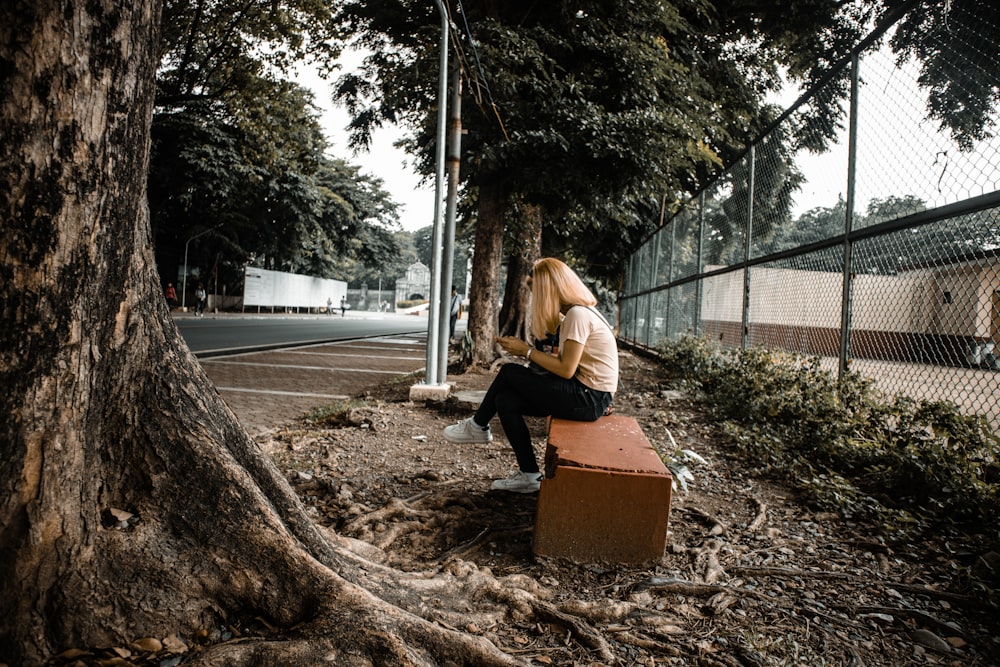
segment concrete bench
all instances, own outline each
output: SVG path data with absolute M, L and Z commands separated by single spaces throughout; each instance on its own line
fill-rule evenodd
M 664 552 L 673 478 L 634 418 L 612 414 L 593 422 L 579 422 L 550 418 L 545 461 L 545 477 L 541 483 L 535 522 L 533 549 L 535 554 L 569 559 L 576 562 L 609 562 L 638 564 L 661 560 Z

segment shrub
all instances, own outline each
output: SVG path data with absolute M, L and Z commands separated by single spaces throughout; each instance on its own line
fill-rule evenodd
M 822 368 L 819 360 L 761 348 L 722 351 L 703 341 L 685 337 L 677 342 L 662 342 L 657 352 L 682 385 L 697 390 L 738 451 L 763 469 L 792 480 L 815 507 L 839 511 L 844 517 L 877 521 L 889 532 L 905 535 L 932 525 L 955 523 L 992 526 L 1000 510 L 1000 485 L 997 478 L 1000 442 L 983 416 L 962 414 L 952 403 L 886 396 L 877 391 L 870 380 L 849 372 L 840 378 Z

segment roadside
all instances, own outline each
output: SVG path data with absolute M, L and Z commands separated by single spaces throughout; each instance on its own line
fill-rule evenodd
M 347 400 L 374 385 L 421 371 L 425 365 L 425 338 L 408 336 L 393 336 L 358 340 L 353 340 L 242 354 L 199 360 L 200 364 L 243 425 L 253 434 L 293 422 L 313 410 Z
M 963 588 L 962 571 L 982 565 L 975 549 L 934 534 L 915 544 L 892 544 L 870 526 L 849 523 L 832 514 L 815 512 L 799 504 L 793 492 L 735 457 L 718 430 L 704 419 L 696 402 L 672 390 L 666 370 L 644 358 L 621 352 L 622 389 L 616 397 L 616 412 L 635 416 L 663 457 L 688 448 L 706 461 L 688 461 L 694 477 L 688 490 L 673 495 L 667 550 L 659 564 L 642 568 L 602 564 L 579 564 L 532 556 L 531 543 L 535 497 L 489 492 L 489 480 L 504 476 L 515 465 L 499 427 L 491 444 L 453 445 L 442 440 L 441 429 L 470 412 L 453 401 L 424 405 L 408 401 L 412 377 L 381 382 L 356 394 L 353 405 L 310 423 L 288 412 L 256 437 L 285 472 L 319 523 L 377 547 L 388 564 L 405 571 L 439 571 L 465 561 L 500 578 L 526 577 L 555 609 L 585 624 L 575 629 L 565 621 L 529 622 L 513 612 L 489 624 L 470 623 L 464 630 L 485 636 L 510 654 L 537 664 L 864 665 L 991 665 L 1000 662 L 996 614 Z M 448 374 L 458 390 L 483 390 L 492 379 L 491 371 Z M 538 456 L 543 455 L 544 420 L 531 422 Z M 585 625 L 600 641 L 579 634 Z
M 419 322 L 423 333 L 350 337 L 350 333 L 338 332 L 338 340 L 292 345 L 212 356 L 199 356 L 199 363 L 233 411 L 248 430 L 254 433 L 292 422 L 312 410 L 350 398 L 373 386 L 400 376 L 408 376 L 415 382 L 422 378 L 426 364 L 426 316 L 360 311 L 348 312 L 346 320 L 393 318 Z M 237 313 L 218 315 L 228 319 L 267 319 L 325 320 L 326 314 L 308 314 L 248 315 Z M 179 319 L 195 319 L 194 313 L 180 313 Z M 462 335 L 466 323 L 461 321 L 456 334 Z M 340 314 L 330 316 L 340 321 Z M 214 313 L 204 318 L 215 318 Z

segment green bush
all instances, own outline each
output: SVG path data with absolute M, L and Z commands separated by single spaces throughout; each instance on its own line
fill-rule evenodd
M 815 507 L 839 512 L 848 518 L 877 521 L 891 533 L 903 535 L 935 525 L 961 523 L 993 526 L 1000 511 L 1000 485 L 996 476 L 1000 466 L 1000 441 L 982 416 L 961 414 L 955 404 L 902 397 L 890 398 L 877 391 L 871 381 L 849 372 L 841 379 L 821 367 L 820 360 L 757 348 L 723 351 L 704 341 L 688 338 L 660 344 L 658 353 L 683 386 L 698 391 L 739 452 L 762 469 L 791 479 Z

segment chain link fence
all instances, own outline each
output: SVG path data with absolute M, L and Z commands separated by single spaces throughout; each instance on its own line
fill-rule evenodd
M 899 60 L 883 45 L 893 28 L 884 35 L 873 35 L 822 85 L 803 96 L 745 156 L 689 202 L 631 257 L 620 301 L 620 339 L 643 348 L 686 335 L 704 337 L 726 348 L 760 346 L 820 357 L 833 372 L 853 371 L 869 377 L 886 393 L 953 402 L 964 412 L 982 414 L 1000 431 L 1000 146 L 998 109 L 989 109 L 985 132 L 957 138 L 928 116 L 928 97 L 916 62 Z M 974 15 L 956 15 L 957 9 L 943 19 L 928 40 L 949 72 L 948 84 L 959 90 L 968 80 L 1000 89 L 1000 64 L 985 58 L 976 45 L 993 44 L 982 52 L 995 53 L 1000 28 Z M 809 136 L 814 109 L 849 90 L 848 119 L 837 140 L 823 153 L 811 152 L 824 128 Z

